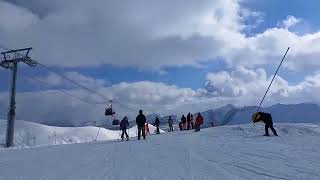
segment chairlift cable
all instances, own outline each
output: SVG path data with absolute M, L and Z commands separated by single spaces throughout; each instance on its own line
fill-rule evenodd
M 92 105 L 100 105 L 101 103 L 90 102 L 80 97 L 74 95 L 69 92 L 62 89 L 55 89 L 55 90 L 60 92 L 66 95 L 79 100 L 87 104 Z M 51 86 L 47 83 L 46 82 L 34 77 L 26 76 L 28 77 L 23 77 L 30 80 L 31 80 L 35 82 L 37 82 L 49 88 L 51 88 Z
M 134 111 L 136 110 L 132 108 L 122 103 L 121 103 L 117 100 L 113 100 L 109 98 L 108 98 L 102 94 L 97 91 L 94 90 L 87 87 L 82 84 L 79 83 L 74 80 L 71 79 L 65 75 L 64 75 L 41 63 L 37 62 L 37 65 L 39 65 L 48 71 L 53 73 L 70 82 L 84 89 L 101 97 L 107 101 L 107 102 L 111 102 L 114 101 L 122 107 L 123 107 L 129 110 Z M 4 46 L 0 45 L 0 48 L 7 50 L 9 50 L 9 48 L 7 48 Z M 69 95 L 71 94 L 65 91 L 61 90 L 59 90 L 65 94 L 69 94 Z M 100 102 L 102 103 L 92 103 L 95 104 L 105 104 L 105 102 Z M 34 80 L 39 82 L 39 79 L 35 80 L 34 78 Z M 47 82 L 43 82 L 42 80 L 42 84 L 44 84 Z M 17 53 L 15 54 L 19 55 L 21 54 Z M 79 99 L 79 97 L 73 97 Z M 91 103 L 90 103 L 88 104 L 93 104 Z M 73 96 L 72 94 L 71 96 Z M 86 103 L 88 103 L 87 101 Z

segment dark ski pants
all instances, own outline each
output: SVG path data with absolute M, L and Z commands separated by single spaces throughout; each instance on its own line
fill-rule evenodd
M 187 126 L 187 130 L 190 130 L 191 126 L 191 122 L 189 121 L 188 120 Z
M 179 126 L 180 131 L 184 130 L 183 129 L 183 125 L 180 121 Z
M 200 125 L 195 124 L 195 131 L 200 131 Z
M 128 137 L 129 139 L 129 136 L 126 130 L 127 129 L 122 129 L 122 133 L 121 137 L 123 140 L 124 136 L 125 134 L 127 139 Z
M 156 134 L 160 134 L 159 124 L 158 126 L 157 124 L 156 129 Z
M 169 132 L 173 131 L 173 126 L 171 125 L 169 125 Z
M 269 134 L 268 128 L 269 129 L 270 128 L 272 130 L 273 134 L 277 136 L 277 133 L 273 126 L 273 123 L 266 123 L 265 126 L 265 135 L 268 136 Z
M 145 128 L 143 125 L 142 127 L 138 127 L 138 140 L 140 140 L 141 134 L 142 131 L 142 135 L 144 139 L 146 138 L 145 129 Z

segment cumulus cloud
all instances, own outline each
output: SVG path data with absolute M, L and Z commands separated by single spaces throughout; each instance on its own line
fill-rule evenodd
M 108 98 L 113 99 L 113 104 L 118 118 L 122 118 L 124 115 L 128 115 L 131 119 L 135 117 L 139 109 L 143 109 L 147 114 L 152 113 L 170 114 L 171 113 L 181 113 L 187 110 L 199 111 L 205 109 L 209 109 L 217 103 L 215 100 L 209 101 L 202 97 L 200 97 L 198 92 L 189 88 L 180 88 L 176 86 L 162 83 L 158 83 L 147 81 L 140 81 L 142 82 L 126 83 L 125 82 L 109 86 L 104 85 L 96 86 L 94 90 Z M 58 122 L 63 125 L 82 125 L 86 122 L 91 121 L 98 121 L 102 122 L 106 120 L 104 116 L 104 109 L 108 103 L 105 99 L 91 92 L 78 88 L 68 89 L 64 89 L 67 95 L 59 90 L 50 89 L 30 92 L 21 92 L 17 94 L 17 118 L 40 123 L 53 124 Z M 0 105 L 1 109 L 7 106 L 7 93 L 4 92 L 0 94 Z M 69 96 L 71 94 L 84 100 L 90 104 L 88 104 L 76 98 Z M 195 103 L 199 106 L 194 107 Z
M 309 68 L 313 71 L 319 68 L 320 47 L 318 45 L 320 40 L 319 32 L 301 35 L 291 32 L 290 28 L 303 20 L 290 15 L 274 28 L 270 28 L 261 33 L 248 36 L 243 32 L 263 22 L 263 13 L 255 11 L 242 7 L 240 0 L 191 1 L 187 3 L 183 1 L 141 1 L 137 2 L 105 1 L 94 0 L 89 2 L 84 0 L 54 1 L 44 1 L 36 0 L 28 1 L 8 0 L 1 2 L 1 14 L 0 37 L 5 45 L 12 47 L 34 46 L 33 57 L 43 63 L 53 65 L 75 67 L 97 66 L 103 64 L 111 64 L 119 66 L 131 66 L 150 69 L 158 69 L 162 67 L 188 65 L 196 66 L 205 61 L 220 59 L 225 60 L 230 67 L 244 66 L 255 68 L 262 65 L 276 63 L 288 46 L 292 47 L 288 57 L 288 64 L 283 67 L 293 70 L 301 71 L 305 68 Z
M 209 73 L 207 76 L 207 81 L 203 93 L 209 96 L 218 97 L 222 97 L 226 99 L 232 99 L 233 103 L 240 105 L 256 105 L 260 101 L 271 81 L 272 77 L 267 76 L 265 70 L 260 68 L 258 69 L 249 69 L 242 67 L 240 67 L 235 70 L 228 72 L 224 71 L 215 73 Z M 277 75 L 268 93 L 267 97 L 265 101 L 265 105 L 270 105 L 281 102 L 282 103 L 296 103 L 307 102 L 320 103 L 320 98 L 316 97 L 316 92 L 320 91 L 319 86 L 319 73 L 315 73 L 315 74 L 308 76 L 302 81 L 295 84 L 291 84 L 285 79 Z
M 64 66 L 96 66 L 102 64 L 112 64 L 122 66 L 133 66 L 154 67 L 198 64 L 196 62 L 215 56 L 221 51 L 226 40 L 222 35 L 228 34 L 228 38 L 235 39 L 242 35 L 236 33 L 242 29 L 241 19 L 238 15 L 239 4 L 236 0 L 194 1 L 187 3 L 183 1 L 163 1 L 159 2 L 153 1 L 126 2 L 114 1 L 80 1 L 76 0 L 64 1 L 39 1 L 35 0 L 27 3 L 22 1 L 7 1 L 18 10 L 25 9 L 36 18 L 40 16 L 40 20 L 24 29 L 17 28 L 16 31 L 4 31 L 0 35 L 4 43 L 11 47 L 34 46 L 34 57 L 43 63 Z M 0 27 L 3 31 L 3 25 L 12 20 L 5 19 Z
M 93 89 L 99 87 L 107 85 L 107 83 L 105 79 L 95 79 L 91 77 L 87 76 L 84 75 L 74 71 L 70 72 L 67 72 L 63 74 L 62 73 L 63 77 L 60 76 L 54 73 L 50 73 L 49 75 L 45 77 L 40 77 L 36 79 L 40 79 L 38 80 L 45 82 L 49 85 L 51 85 L 55 87 L 68 87 L 70 88 L 75 87 L 79 87 L 74 84 L 70 82 L 71 81 L 64 79 L 66 78 L 76 82 L 80 84 L 84 84 L 88 87 Z
M 265 70 L 260 68 L 255 70 L 248 69 L 244 67 L 238 67 L 236 70 L 229 72 L 224 71 L 216 73 L 209 73 L 207 76 L 207 81 L 205 85 L 205 89 L 211 94 L 215 96 L 232 97 L 238 97 L 242 96 L 253 95 L 259 97 L 263 91 L 267 89 L 272 77 L 267 77 Z M 272 91 L 279 91 L 279 84 L 287 84 L 285 82 L 281 77 L 277 76 L 274 82 Z
M 301 22 L 301 19 L 297 19 L 297 18 L 291 15 L 288 15 L 287 18 L 280 23 L 278 23 L 279 26 L 285 29 L 289 29 L 289 28 L 294 26 L 300 22 Z
M 7 32 L 9 31 L 13 31 L 15 32 L 19 30 L 24 30 L 29 27 L 34 25 L 40 20 L 37 16 L 30 12 L 25 8 L 20 8 L 10 3 L 0 1 L 0 23 L 1 21 L 0 30 L 2 30 Z
M 112 64 L 118 66 L 132 66 L 140 68 L 160 68 L 160 73 L 162 67 L 188 65 L 197 66 L 204 61 L 223 59 L 232 70 L 207 74 L 207 82 L 204 87 L 196 90 L 160 83 L 145 81 L 130 83 L 124 82 L 110 86 L 106 80 L 97 79 L 74 72 L 67 72 L 66 76 L 93 88 L 97 91 L 132 108 L 144 109 L 148 112 L 169 113 L 173 112 L 198 111 L 209 109 L 229 103 L 241 105 L 255 105 L 260 99 L 270 80 L 263 68 L 266 64 L 278 64 L 287 47 L 292 47 L 282 67 L 295 71 L 308 71 L 309 75 L 302 81 L 294 85 L 279 76 L 276 79 L 266 102 L 271 104 L 279 101 L 292 103 L 309 101 L 319 103 L 319 99 L 315 93 L 319 91 L 320 45 L 320 32 L 316 32 L 300 35 L 290 30 L 303 20 L 290 15 L 279 24 L 260 33 L 249 36 L 243 32 L 264 21 L 262 13 L 243 8 L 240 0 L 217 0 L 191 1 L 187 3 L 181 0 L 175 1 L 146 1 L 132 2 L 128 1 L 72 0 L 67 1 L 63 0 L 32 0 L 28 1 L 10 0 L 0 0 L 0 35 L 1 43 L 13 48 L 17 47 L 34 46 L 32 57 L 45 64 L 67 67 L 79 67 L 98 66 L 104 64 Z M 37 92 L 18 92 L 18 114 L 23 118 L 38 121 L 49 118 L 53 121 L 70 121 L 94 119 L 103 119 L 103 105 L 88 105 L 61 94 L 54 88 Z M 55 87 L 65 88 L 68 92 L 93 102 L 101 102 L 98 96 L 76 88 L 55 75 L 50 75 L 41 79 L 48 82 Z M 0 93 L 0 109 L 7 109 L 7 93 Z M 127 114 L 130 110 L 115 104 L 122 114 Z M 255 19 L 256 24 L 246 24 L 249 17 Z
M 258 105 L 272 77 L 267 76 L 264 69 L 248 69 L 244 67 L 240 67 L 235 70 L 229 72 L 225 71 L 207 74 L 207 84 L 202 88 L 195 90 L 188 88 L 183 88 L 158 82 L 143 81 L 130 83 L 124 82 L 110 86 L 99 85 L 95 87 L 96 91 L 114 100 L 114 107 L 117 113 L 118 118 L 128 115 L 130 119 L 134 119 L 139 109 L 143 109 L 146 114 L 155 113 L 166 115 L 169 114 L 183 114 L 187 112 L 195 112 L 208 110 L 223 106 L 227 104 L 232 104 L 240 106 L 253 105 Z M 57 90 L 50 88 L 46 90 L 27 92 L 19 92 L 17 95 L 17 118 L 37 122 L 49 124 L 58 123 L 64 125 L 82 125 L 87 122 L 112 122 L 104 116 L 104 109 L 107 103 L 103 104 L 104 100 L 103 98 L 83 89 L 63 89 L 67 92 L 88 102 L 89 104 L 64 94 Z M 320 103 L 320 99 L 318 93 L 320 90 L 320 73 L 316 73 L 308 76 L 302 81 L 293 85 L 288 83 L 288 81 L 278 76 L 276 78 L 263 105 L 271 105 L 277 103 L 296 103 L 307 102 Z M 8 103 L 8 93 L 3 91 L 0 95 L 0 109 L 7 109 Z M 90 79 L 93 77 L 86 77 Z

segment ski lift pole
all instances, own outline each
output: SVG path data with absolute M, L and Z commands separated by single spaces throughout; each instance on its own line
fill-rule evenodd
M 259 112 L 259 111 L 264 100 L 274 80 L 284 60 L 290 48 L 291 47 L 288 47 L 278 67 L 268 87 L 260 103 L 258 108 L 257 109 L 256 113 Z

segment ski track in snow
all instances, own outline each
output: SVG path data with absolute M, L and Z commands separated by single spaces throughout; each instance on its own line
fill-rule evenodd
M 126 179 L 135 180 L 199 180 L 219 179 L 242 180 L 270 180 L 274 179 L 287 180 L 318 180 L 320 176 L 320 126 L 309 124 L 275 124 L 281 137 L 263 137 L 264 126 L 253 127 L 250 125 L 228 126 L 203 129 L 199 132 L 188 131 L 167 133 L 159 135 L 147 136 L 147 140 L 137 140 L 136 136 L 127 141 L 105 141 L 95 142 L 21 149 L 0 149 L 0 180 L 16 180 L 20 179 L 47 180 L 65 179 L 70 180 L 122 180 Z

